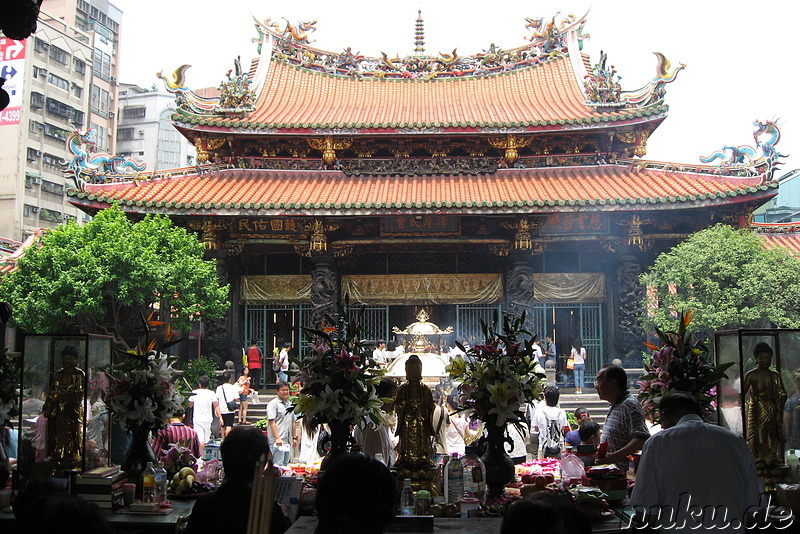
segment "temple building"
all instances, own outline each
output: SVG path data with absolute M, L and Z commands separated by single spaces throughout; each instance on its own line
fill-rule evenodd
M 638 277 L 656 257 L 696 231 L 719 222 L 745 226 L 752 211 L 777 194 L 775 173 L 777 130 L 773 123 L 757 123 L 753 154 L 711 153 L 708 166 L 645 161 L 648 139 L 667 116 L 666 90 L 684 68 L 657 54 L 655 76 L 640 88 L 625 89 L 604 54 L 587 54 L 583 18 L 557 16 L 528 22 L 523 46 L 505 51 L 493 45 L 475 56 L 425 54 L 421 17 L 414 54 L 404 58 L 360 56 L 348 48 L 338 53 L 311 47 L 308 37 L 315 23 L 277 24 L 269 20 L 256 22 L 258 57 L 243 69 L 238 58 L 216 94 L 199 93 L 186 86 L 186 64 L 163 81 L 178 101 L 173 124 L 197 148 L 197 167 L 123 175 L 73 168 L 77 187 L 68 192 L 72 202 L 90 214 L 116 203 L 134 217 L 156 212 L 198 232 L 232 290 L 230 311 L 223 321 L 203 322 L 204 352 L 224 353 L 232 340 L 259 339 L 269 351 L 282 338 L 300 347 L 302 326 L 318 325 L 342 296 L 367 306 L 368 328 L 378 337 L 391 339 L 391 327 L 407 325 L 424 305 L 434 323 L 455 329 L 451 336 L 480 341 L 480 319 L 490 320 L 496 310 L 526 311 L 531 332 L 555 336 L 559 354 L 569 353 L 570 343 L 580 338 L 588 353 L 587 378 L 612 357 L 636 368 L 641 365 L 640 305 L 644 292 Z

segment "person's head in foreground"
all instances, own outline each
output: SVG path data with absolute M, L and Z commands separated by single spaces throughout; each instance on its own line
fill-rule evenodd
M 334 459 L 321 476 L 318 486 L 315 503 L 318 519 L 316 534 L 381 534 L 394 516 L 395 482 L 390 470 L 381 462 L 371 457 L 358 453 L 348 453 Z
M 701 416 L 701 409 L 699 403 L 694 397 L 687 393 L 680 392 L 665 395 L 660 401 L 659 406 L 662 428 L 666 429 L 675 426 L 683 416 L 691 414 Z
M 543 491 L 528 496 L 523 500 L 512 503 L 508 508 L 501 524 L 500 534 L 590 534 L 592 530 L 590 522 L 584 514 L 568 497 Z
M 268 460 L 270 453 L 269 443 L 263 432 L 255 428 L 234 427 L 227 435 L 220 447 L 220 452 L 225 473 L 225 481 L 239 482 L 248 484 L 252 482 L 255 471 L 255 465 L 263 453 Z

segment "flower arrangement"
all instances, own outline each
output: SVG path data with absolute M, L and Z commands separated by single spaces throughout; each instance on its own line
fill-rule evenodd
M 485 339 L 484 344 L 477 344 L 466 351 L 467 356 L 455 356 L 446 368 L 450 378 L 461 382 L 462 402 L 478 418 L 484 421 L 496 415 L 496 426 L 505 426 L 506 422 L 519 422 L 523 417 L 519 405 L 541 399 L 544 375 L 533 352 L 535 337 L 523 327 L 527 315 L 523 312 L 520 316 L 507 313 L 503 315 L 502 332 L 498 332 L 498 318 L 496 314 L 493 324 L 481 323 Z M 464 349 L 459 343 L 459 348 Z
M 308 419 L 311 428 L 334 421 L 350 424 L 363 425 L 369 422 L 377 425 L 385 422 L 385 415 L 381 408 L 384 401 L 375 395 L 375 387 L 384 372 L 371 357 L 371 352 L 361 340 L 365 331 L 360 325 L 365 312 L 363 305 L 354 317 L 343 306 L 339 304 L 337 317 L 326 316 L 325 321 L 329 326 L 321 330 L 305 329 L 315 340 L 308 345 L 309 351 L 301 360 L 298 379 L 303 385 L 298 395 L 292 399 L 298 416 Z
M 709 413 L 712 409 L 717 384 L 728 375 L 724 373 L 734 362 L 729 362 L 716 366 L 710 361 L 708 348 L 700 341 L 693 342 L 691 334 L 687 334 L 686 330 L 691 321 L 692 315 L 688 310 L 685 314 L 681 314 L 677 331 L 662 331 L 656 328 L 656 333 L 661 341 L 661 348 L 648 341 L 644 345 L 654 352 L 644 359 L 644 373 L 638 382 L 640 389 L 638 397 L 646 413 L 651 414 L 655 422 L 659 422 L 658 404 L 663 397 L 673 391 L 687 392 L 697 399 L 704 413 Z
M 171 328 L 167 325 L 165 336 L 166 342 L 157 348 L 156 340 L 149 340 L 150 328 L 162 326 L 163 322 L 152 320 L 152 313 L 149 319 L 143 319 L 146 330 L 145 339 L 131 352 L 119 352 L 127 358 L 116 367 L 109 366 L 103 369 L 108 381 L 103 390 L 102 397 L 117 421 L 121 421 L 127 430 L 134 431 L 143 427 L 148 428 L 154 431 L 166 426 L 169 420 L 181 407 L 184 400 L 174 385 L 174 372 L 172 366 L 175 358 L 160 352 L 180 341 L 173 339 Z
M 19 359 L 14 355 L 8 353 L 7 349 L 3 348 L 0 351 L 0 428 L 19 416 L 19 402 L 20 372 Z
M 165 469 L 169 475 L 173 475 L 185 467 L 190 467 L 193 471 L 197 471 L 197 460 L 190 450 L 184 444 L 178 443 L 171 446 L 169 450 L 165 453 L 163 459 Z

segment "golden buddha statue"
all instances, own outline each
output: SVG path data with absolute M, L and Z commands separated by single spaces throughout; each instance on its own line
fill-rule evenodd
M 78 352 L 73 346 L 67 346 L 61 351 L 62 367 L 55 374 L 51 390 L 42 408 L 44 416 L 48 419 L 48 434 L 53 437 L 53 447 L 50 458 L 65 470 L 79 467 L 81 462 L 81 450 L 83 430 L 83 412 L 85 372 L 77 367 Z
M 397 468 L 406 469 L 424 469 L 434 466 L 432 459 L 432 445 L 431 438 L 435 435 L 431 421 L 434 405 L 431 389 L 422 382 L 422 363 L 418 355 L 412 354 L 407 360 L 405 365 L 407 381 L 398 388 L 395 404 L 395 411 L 397 415 L 397 429 L 396 433 L 399 438 Z
M 744 391 L 747 396 L 746 406 L 747 428 L 746 438 L 753 452 L 757 466 L 779 466 L 783 464 L 783 445 L 786 440 L 783 429 L 783 411 L 787 396 L 780 374 L 770 368 L 773 352 L 769 344 L 761 342 L 756 345 L 754 352 L 756 368 L 746 373 L 744 379 Z

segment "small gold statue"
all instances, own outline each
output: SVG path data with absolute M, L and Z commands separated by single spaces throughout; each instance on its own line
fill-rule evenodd
M 81 449 L 83 430 L 83 411 L 85 372 L 77 367 L 78 352 L 75 347 L 67 346 L 61 351 L 62 367 L 55 374 L 53 385 L 42 409 L 44 415 L 48 420 L 48 434 L 54 437 L 51 459 L 64 469 L 72 469 L 80 467 L 81 459 Z
M 434 434 L 431 418 L 434 406 L 433 398 L 430 388 L 422 382 L 422 363 L 418 355 L 412 354 L 407 360 L 405 365 L 407 381 L 398 388 L 395 404 L 398 424 L 396 434 L 399 438 L 397 469 L 425 469 L 434 466 L 432 459 L 432 444 L 431 439 Z
M 773 352 L 768 343 L 760 342 L 755 346 L 754 353 L 756 361 L 756 368 L 746 373 L 744 379 L 744 391 L 748 398 L 746 403 L 747 431 L 746 438 L 753 452 L 756 466 L 783 466 L 783 445 L 786 441 L 783 428 L 783 411 L 787 396 L 780 374 L 770 369 Z

